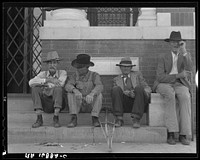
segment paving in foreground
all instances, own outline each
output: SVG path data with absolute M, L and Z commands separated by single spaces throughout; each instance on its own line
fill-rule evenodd
M 161 153 L 195 153 L 197 152 L 196 139 L 195 137 L 194 141 L 191 141 L 191 144 L 187 146 L 183 145 L 179 142 L 178 141 L 176 145 L 170 145 L 166 143 L 155 144 L 147 143 L 127 143 L 123 142 L 119 143 L 113 143 L 112 146 L 112 151 L 109 151 L 109 149 L 107 145 L 107 143 L 51 143 L 34 143 L 14 144 L 9 144 L 8 147 L 8 153 L 110 153 Z

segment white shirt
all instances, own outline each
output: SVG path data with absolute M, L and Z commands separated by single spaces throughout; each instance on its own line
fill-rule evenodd
M 172 52 L 171 52 L 173 60 L 173 63 L 171 72 L 169 73 L 170 75 L 173 74 L 178 74 L 177 64 L 178 56 L 179 53 L 175 54 Z
M 46 71 L 41 71 L 40 73 L 29 81 L 29 86 L 32 87 L 34 85 L 40 84 L 44 84 L 46 82 L 46 78 L 50 77 L 49 70 L 46 74 Z M 60 85 L 63 86 L 67 77 L 67 72 L 64 70 L 59 70 L 60 74 L 59 76 L 58 74 L 58 70 L 57 70 L 55 75 L 53 76 L 56 77 L 60 80 Z
M 130 75 L 129 73 L 125 79 L 124 75 L 121 75 L 121 76 L 123 79 L 125 84 L 126 84 L 126 80 L 128 76 L 130 79 Z

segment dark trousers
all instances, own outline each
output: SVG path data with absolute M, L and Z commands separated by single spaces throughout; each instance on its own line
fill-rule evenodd
M 113 112 L 115 116 L 119 116 L 122 117 L 124 112 L 127 113 L 131 113 L 132 116 L 134 117 L 134 116 L 138 118 L 142 118 L 144 112 L 145 113 L 147 111 L 148 103 L 149 103 L 149 99 L 145 92 L 144 88 L 141 86 L 136 86 L 134 90 L 135 92 L 135 97 L 133 98 L 129 97 L 125 95 L 120 87 L 116 86 L 117 87 L 113 87 L 111 93 L 113 109 Z
M 63 91 L 62 87 L 54 87 L 53 90 L 52 95 L 50 95 L 48 96 L 43 93 L 43 88 L 41 87 L 32 87 L 32 95 L 33 105 L 35 110 L 38 109 L 44 110 L 44 112 L 51 113 L 55 112 L 54 111 L 54 108 L 60 108 L 61 110 L 62 106 L 62 102 L 63 98 L 62 93 L 63 95 Z

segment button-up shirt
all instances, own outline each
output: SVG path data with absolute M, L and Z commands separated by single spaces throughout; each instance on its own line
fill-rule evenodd
M 67 77 L 67 72 L 64 70 L 57 70 L 55 74 L 52 76 L 50 75 L 49 71 L 43 71 L 39 73 L 39 74 L 29 81 L 29 86 L 31 86 L 31 87 L 35 85 L 45 84 L 46 80 L 46 78 L 50 78 L 50 77 L 52 78 L 53 77 L 58 79 L 59 81 L 60 86 L 64 86 L 65 81 Z
M 179 53 L 175 54 L 176 53 L 171 52 L 173 60 L 173 63 L 171 72 L 169 73 L 170 75 L 173 74 L 178 74 L 177 64 L 178 56 Z

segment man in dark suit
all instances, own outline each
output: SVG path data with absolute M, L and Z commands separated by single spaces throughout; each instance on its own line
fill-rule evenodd
M 153 91 L 155 91 L 163 96 L 164 100 L 165 108 L 165 120 L 166 126 L 168 130 L 168 138 L 167 142 L 172 145 L 176 144 L 174 137 L 174 132 L 179 132 L 180 136 L 179 137 L 180 142 L 185 145 L 189 145 L 190 141 L 188 140 L 187 135 L 191 135 L 191 101 L 190 96 L 191 84 L 190 80 L 191 78 L 192 64 L 191 57 L 190 53 L 186 51 L 186 44 L 185 40 L 181 38 L 181 33 L 179 32 L 172 31 L 170 37 L 164 40 L 168 42 L 171 47 L 171 52 L 164 55 L 160 58 L 158 62 L 157 73 L 157 77 L 153 87 Z M 176 108 L 176 99 L 178 102 L 178 108 Z
M 148 85 L 143 77 L 141 72 L 137 71 L 132 71 L 132 67 L 136 65 L 133 65 L 131 60 L 130 57 L 124 57 L 126 58 L 122 58 L 120 64 L 115 65 L 119 66 L 122 73 L 113 79 L 113 87 L 111 92 L 113 109 L 114 115 L 116 118 L 116 127 L 119 127 L 123 125 L 123 113 L 126 112 L 131 112 L 131 116 L 133 121 L 133 128 L 139 128 L 140 126 L 140 121 L 142 117 L 144 112 L 146 111 L 149 101 L 150 93 L 151 93 L 151 89 Z

